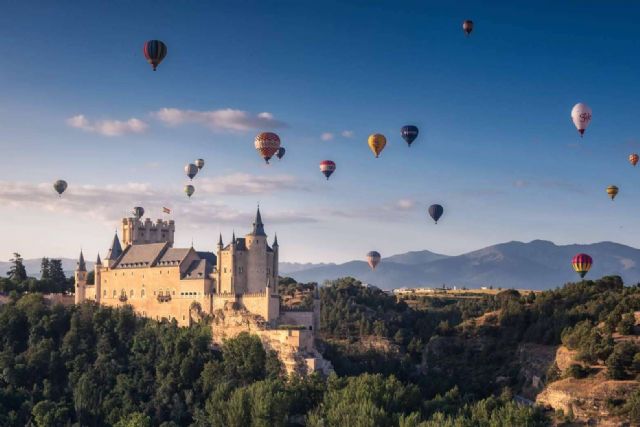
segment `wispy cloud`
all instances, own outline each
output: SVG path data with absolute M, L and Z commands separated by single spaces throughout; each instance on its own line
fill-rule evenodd
M 148 128 L 148 124 L 141 120 L 136 118 L 131 118 L 125 121 L 115 120 L 98 120 L 92 121 L 86 118 L 84 115 L 80 114 L 67 119 L 67 124 L 73 128 L 80 129 L 87 132 L 96 133 L 106 136 L 112 137 L 127 134 L 137 134 L 145 132 Z
M 275 192 L 288 191 L 302 191 L 307 192 L 312 190 L 312 186 L 308 183 L 290 175 L 263 176 L 244 173 L 232 173 L 234 174 L 210 178 L 201 178 L 198 182 L 198 190 L 203 193 L 210 194 L 240 195 L 251 194 L 267 194 Z
M 258 129 L 268 129 L 286 127 L 285 123 L 275 118 L 273 114 L 266 112 L 256 114 L 252 114 L 248 112 L 231 108 L 205 111 L 187 110 L 183 110 L 175 108 L 163 108 L 155 112 L 151 113 L 151 116 L 170 126 L 176 126 L 186 124 L 197 124 L 205 126 L 212 130 L 221 131 L 241 132 Z
M 352 138 L 354 135 L 354 131 L 350 130 L 345 130 L 341 132 L 341 135 L 346 138 Z
M 337 209 L 333 209 L 327 212 L 328 215 L 349 219 L 360 219 L 389 222 L 392 221 L 403 221 L 409 215 L 416 211 L 419 205 L 416 200 L 408 198 L 402 198 L 397 200 L 388 202 L 381 205 L 371 206 L 363 206 L 351 209 L 341 208 Z
M 334 139 L 334 134 L 330 132 L 325 132 L 321 134 L 321 139 L 324 141 L 329 141 Z
M 242 211 L 225 204 L 211 201 L 211 198 L 200 197 L 204 194 L 243 194 L 275 191 L 285 188 L 298 189 L 285 179 L 270 181 L 272 188 L 258 187 L 254 182 L 256 178 L 245 178 L 243 182 L 232 186 L 221 184 L 229 178 L 222 177 L 219 181 L 220 188 L 206 188 L 214 183 L 200 182 L 192 199 L 187 199 L 180 187 L 168 188 L 155 188 L 146 183 L 130 183 L 99 186 L 91 185 L 70 185 L 61 198 L 55 193 L 50 183 L 42 183 L 38 184 L 0 181 L 0 203 L 6 207 L 34 211 L 80 215 L 101 221 L 113 223 L 128 213 L 133 206 L 144 206 L 148 217 L 153 218 L 160 213 L 163 206 L 172 208 L 174 218 L 179 219 L 184 223 L 196 226 L 215 223 L 240 224 L 250 223 L 256 213 L 252 211 Z M 317 221 L 314 212 L 303 212 L 287 210 L 280 210 L 268 214 L 272 223 L 304 223 Z

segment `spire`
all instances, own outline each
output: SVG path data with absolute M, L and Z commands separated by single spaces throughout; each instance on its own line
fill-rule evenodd
M 115 261 L 122 253 L 122 248 L 116 231 L 112 244 L 107 253 L 107 255 L 106 259 L 109 260 Z
M 96 261 L 96 265 L 101 265 L 102 263 L 99 253 L 98 253 Z
M 220 232 L 218 246 L 223 247 L 223 242 L 222 237 Z
M 278 246 L 277 234 L 275 234 L 274 241 L 272 245 L 274 247 L 278 247 L 279 245 Z
M 82 272 L 86 272 L 86 266 L 82 250 L 81 250 L 79 258 L 77 265 L 76 271 Z
M 232 242 L 230 243 L 235 244 L 236 244 L 235 230 L 234 232 L 233 230 L 232 238 Z
M 266 235 L 264 231 L 264 226 L 262 222 L 260 210 L 258 205 L 256 216 L 253 224 L 253 228 L 252 235 L 257 236 L 266 236 Z

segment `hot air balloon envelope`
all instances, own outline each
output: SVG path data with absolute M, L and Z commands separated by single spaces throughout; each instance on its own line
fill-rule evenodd
M 146 59 L 152 66 L 154 71 L 160 63 L 165 57 L 167 53 L 167 49 L 166 44 L 159 40 L 150 40 L 144 43 L 143 52 Z
M 278 159 L 282 159 L 284 156 L 286 152 L 286 149 L 284 147 L 280 147 L 277 152 L 276 155 Z
M 191 164 L 187 164 L 184 169 L 187 176 L 191 179 L 193 179 L 196 175 L 197 174 L 199 169 L 198 168 L 195 164 L 189 163 Z
M 381 258 L 381 256 L 379 252 L 375 251 L 372 251 L 366 254 L 367 261 L 371 269 L 374 270 L 380 262 Z
M 324 175 L 328 181 L 329 178 L 335 170 L 336 169 L 336 165 L 333 161 L 329 160 L 323 160 L 320 164 L 320 170 Z
M 463 30 L 467 36 L 473 31 L 473 27 L 474 27 L 473 21 L 469 20 L 465 20 L 463 23 Z
M 195 187 L 192 185 L 186 185 L 184 189 L 185 195 L 186 193 L 189 198 L 194 194 L 195 190 Z
M 592 258 L 588 255 L 583 253 L 578 253 L 580 254 L 575 255 L 572 261 L 572 266 L 575 272 L 579 274 L 582 279 L 587 274 L 591 267 L 593 263 Z
M 614 185 L 610 185 L 607 189 L 606 191 L 608 195 L 611 199 L 612 200 L 615 198 L 619 191 L 618 187 Z
M 144 215 L 145 211 L 143 207 L 140 207 L 138 206 L 133 208 L 132 213 L 135 218 L 139 219 Z
M 581 136 L 583 135 L 586 129 L 589 125 L 591 121 L 592 117 L 592 111 L 590 107 L 583 103 L 577 103 L 573 108 L 571 112 L 571 117 L 573 122 Z
M 638 154 L 634 153 L 629 156 L 629 162 L 634 166 L 636 166 L 639 160 L 640 160 L 640 156 Z
M 54 182 L 53 187 L 56 192 L 60 195 L 67 189 L 67 182 L 63 180 L 58 180 Z
M 259 154 L 262 156 L 266 163 L 268 163 L 272 156 L 277 153 L 281 143 L 279 136 L 277 134 L 270 132 L 263 132 L 256 136 L 255 141 L 255 147 Z
M 204 159 L 197 159 L 194 163 L 198 169 L 199 170 L 200 170 L 204 167 L 205 163 Z
M 368 137 L 368 143 L 369 147 L 374 154 L 377 159 L 384 148 L 386 144 L 386 139 L 384 135 L 380 134 L 373 134 Z
M 402 138 L 406 141 L 409 146 L 411 146 L 412 142 L 417 138 L 419 131 L 417 127 L 413 125 L 407 125 L 401 128 L 401 134 Z
M 428 209 L 429 214 L 435 222 L 437 224 L 438 221 L 442 215 L 444 211 L 443 207 L 441 205 L 437 204 L 432 204 Z

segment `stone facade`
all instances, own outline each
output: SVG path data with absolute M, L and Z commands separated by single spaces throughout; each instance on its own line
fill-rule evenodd
M 223 340 L 244 332 L 257 333 L 267 348 L 278 352 L 288 372 L 326 371 L 331 368 L 315 349 L 314 340 L 319 326 L 320 304 L 317 291 L 313 311 L 303 312 L 280 311 L 280 298 L 277 292 L 279 247 L 277 238 L 269 245 L 260 213 L 258 209 L 252 231 L 243 238 L 233 237 L 228 245 L 224 245 L 220 235 L 216 253 L 196 251 L 193 247 L 181 249 L 173 247 L 175 227 L 174 221 L 143 221 L 137 217 L 122 219 L 122 246 L 117 233 L 103 261 L 99 257 L 94 268 L 95 279 L 93 284 L 88 284 L 84 257 L 81 253 L 75 275 L 75 303 L 81 303 L 87 300 L 114 307 L 130 305 L 137 314 L 157 320 L 174 320 L 181 326 L 187 326 L 208 316 L 211 320 L 214 344 L 221 344 Z

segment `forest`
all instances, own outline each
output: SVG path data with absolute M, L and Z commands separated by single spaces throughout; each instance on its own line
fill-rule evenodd
M 6 303 L 0 306 L 0 425 L 15 426 L 276 426 L 397 426 L 401 427 L 549 425 L 552 414 L 542 408 L 519 404 L 513 399 L 520 386 L 517 362 L 512 357 L 515 347 L 522 343 L 564 344 L 579 351 L 583 359 L 606 362 L 611 378 L 635 378 L 640 371 L 640 351 L 632 344 L 614 343 L 610 335 L 616 331 L 633 332 L 632 313 L 640 308 L 640 287 L 624 286 L 619 276 L 568 284 L 558 289 L 523 296 L 509 289 L 480 299 L 464 300 L 423 298 L 409 303 L 348 277 L 321 286 L 322 315 L 319 347 L 336 371 L 326 378 L 316 374 L 305 377 L 286 377 L 277 356 L 265 350 L 256 336 L 242 334 L 218 348 L 211 348 L 211 328 L 205 323 L 188 328 L 138 317 L 127 307 L 116 309 L 86 303 L 76 306 L 51 305 L 41 293 L 28 291 L 14 276 L 4 280 L 14 283 Z M 304 305 L 315 286 L 283 278 L 278 289 L 283 295 L 298 292 Z M 631 396 L 618 410 L 640 419 L 640 396 Z M 495 323 L 481 324 L 476 320 L 489 313 L 495 316 Z M 588 375 L 576 367 L 570 375 Z M 557 374 L 550 368 L 547 381 Z

